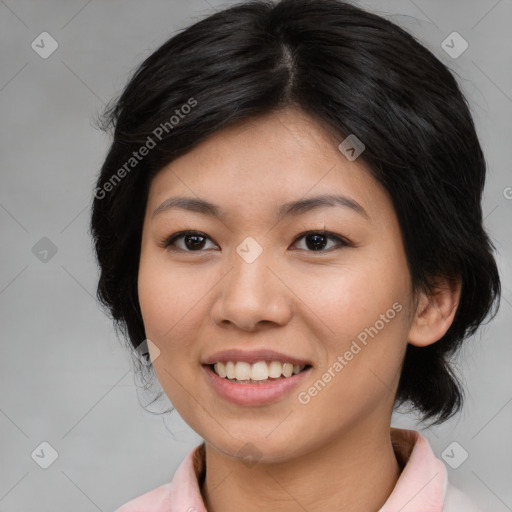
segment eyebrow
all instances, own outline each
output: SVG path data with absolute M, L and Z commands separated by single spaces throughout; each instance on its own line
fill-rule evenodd
M 285 203 L 281 205 L 277 212 L 277 220 L 280 221 L 286 217 L 300 215 L 318 208 L 329 207 L 342 207 L 350 209 L 369 220 L 371 219 L 365 209 L 355 200 L 346 196 L 339 195 L 325 194 Z M 152 219 L 159 214 L 176 208 L 194 212 L 215 217 L 219 219 L 225 215 L 221 207 L 205 200 L 188 197 L 170 197 L 157 207 L 152 215 Z

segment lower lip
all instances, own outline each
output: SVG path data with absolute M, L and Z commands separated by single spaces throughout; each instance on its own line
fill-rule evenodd
M 240 384 L 235 381 L 220 377 L 209 365 L 202 365 L 203 368 L 214 390 L 223 398 L 238 405 L 243 405 L 250 406 L 267 404 L 275 401 L 282 396 L 289 392 L 302 381 L 312 368 L 311 367 L 301 372 L 290 377 L 277 379 L 264 384 Z

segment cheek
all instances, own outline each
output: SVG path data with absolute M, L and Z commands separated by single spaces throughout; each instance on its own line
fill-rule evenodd
M 139 301 L 147 336 L 163 341 L 167 344 L 174 336 L 174 332 L 186 330 L 188 324 L 195 308 L 208 291 L 208 280 L 202 279 L 199 273 L 184 269 L 165 261 L 165 255 L 155 255 L 141 256 L 138 279 L 138 287 Z
M 192 275 L 167 265 L 162 257 L 156 254 L 142 255 L 139 267 L 138 284 L 139 301 L 146 335 L 158 348 L 158 355 L 153 361 L 153 367 L 157 378 L 173 406 L 180 411 L 187 410 L 187 401 L 191 398 L 183 389 L 192 389 L 190 378 L 190 364 L 197 365 L 197 357 L 194 352 L 195 348 L 193 344 L 188 342 L 193 331 L 194 314 L 198 314 L 194 306 L 204 293 Z
M 322 298 L 314 306 L 322 320 L 329 327 L 330 335 L 323 340 L 327 345 L 328 358 L 321 370 L 326 371 L 330 368 L 337 376 L 333 381 L 351 393 L 361 394 L 361 388 L 369 389 L 375 385 L 393 388 L 405 351 L 409 324 L 410 282 L 405 260 L 398 251 L 386 257 L 382 254 L 377 258 L 368 258 L 364 264 L 360 262 L 342 271 L 332 273 L 332 278 L 324 282 Z M 332 369 L 339 356 L 342 356 L 342 371 L 338 365 Z
M 400 265 L 390 265 L 386 260 L 382 259 L 369 264 L 359 264 L 330 274 L 328 279 L 324 279 L 321 295 L 317 293 L 314 306 L 327 325 L 336 333 L 349 333 L 353 335 L 373 325 L 388 311 L 393 320 L 388 325 L 400 323 L 405 316 L 403 312 L 410 299 L 407 271 Z M 399 303 L 401 307 L 396 306 L 393 310 L 394 303 Z M 308 297 L 316 297 L 312 293 Z M 396 310 L 401 309 L 400 315 Z
M 209 292 L 215 284 L 215 280 L 208 271 L 192 271 L 184 266 L 169 263 L 163 254 L 141 255 L 138 280 L 139 299 L 146 335 L 158 348 L 159 352 L 157 359 L 152 362 L 157 377 L 170 400 L 178 410 L 190 408 L 190 396 L 186 390 L 194 390 L 197 384 L 197 376 L 194 372 L 199 371 L 200 347 L 198 343 L 202 325 L 208 316 L 205 306 Z

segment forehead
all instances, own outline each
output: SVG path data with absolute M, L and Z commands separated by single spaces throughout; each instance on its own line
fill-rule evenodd
M 171 195 L 207 198 L 222 205 L 225 210 L 261 211 L 267 208 L 274 209 L 289 201 L 321 194 L 341 194 L 355 200 L 372 216 L 388 211 L 391 205 L 385 189 L 377 182 L 361 159 L 350 161 L 337 147 L 343 139 L 339 139 L 323 125 L 303 112 L 287 109 L 239 122 L 215 133 L 192 150 L 172 162 L 157 174 L 151 184 L 148 205 L 153 210 Z

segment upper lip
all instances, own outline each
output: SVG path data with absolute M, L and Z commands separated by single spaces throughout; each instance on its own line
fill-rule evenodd
M 255 363 L 259 361 L 271 361 L 276 360 L 284 363 L 287 362 L 296 365 L 312 365 L 309 361 L 305 360 L 269 349 L 244 350 L 233 348 L 234 349 L 223 350 L 215 353 L 207 357 L 203 360 L 202 364 L 207 365 L 213 364 L 218 362 L 239 361 L 250 363 Z

